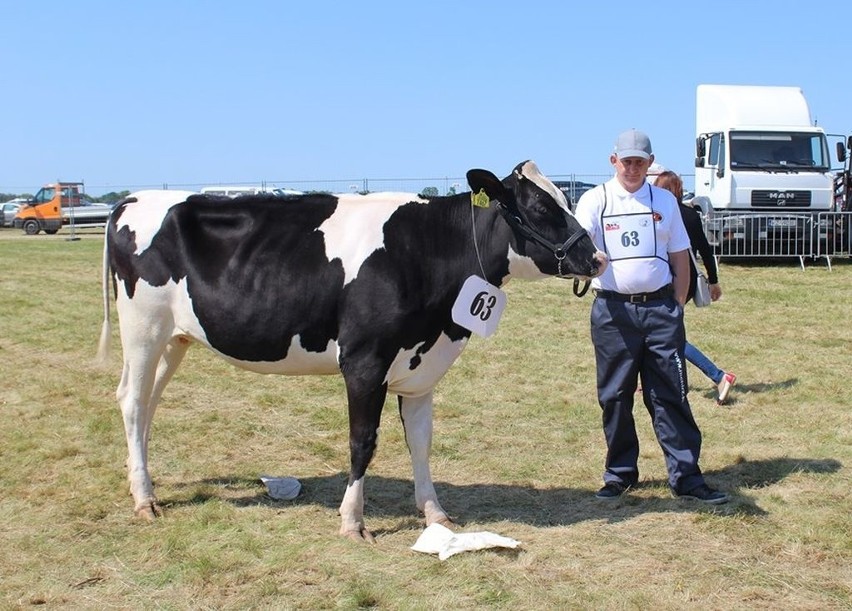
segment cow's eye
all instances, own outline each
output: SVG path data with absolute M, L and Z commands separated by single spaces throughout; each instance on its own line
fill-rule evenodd
M 538 214 L 546 214 L 548 209 L 547 202 L 547 198 L 540 193 L 535 193 L 534 197 L 530 200 L 530 210 Z

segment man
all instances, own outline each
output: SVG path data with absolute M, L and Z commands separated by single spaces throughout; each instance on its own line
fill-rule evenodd
M 598 401 L 602 409 L 603 428 L 608 448 L 602 487 L 596 496 L 607 501 L 618 498 L 639 482 L 638 460 L 639 446 L 632 412 L 638 376 L 641 380 L 643 396 L 665 459 L 670 487 L 674 495 L 716 505 L 727 502 L 729 496 L 706 485 L 698 464 L 702 438 L 688 402 L 684 352 L 685 338 L 683 311 L 690 280 L 688 247 L 690 243 L 674 197 L 669 191 L 651 186 L 645 179 L 654 158 L 648 135 L 631 129 L 619 135 L 610 161 L 615 169 L 615 177 L 581 196 L 574 215 L 589 232 L 598 247 L 607 253 L 610 263 L 602 275 L 591 282 L 596 296 L 591 309 L 591 333 L 596 355 Z

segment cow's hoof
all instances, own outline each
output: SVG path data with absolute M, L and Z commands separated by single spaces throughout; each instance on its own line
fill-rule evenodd
M 365 528 L 341 531 L 341 534 L 345 537 L 357 542 L 365 542 L 373 544 L 375 543 L 375 539 L 371 532 Z
M 433 522 L 441 525 L 447 528 L 452 529 L 458 525 L 448 517 L 444 517 Z
M 150 522 L 155 520 L 157 518 L 162 517 L 163 513 L 162 509 L 156 500 L 152 500 L 145 503 L 135 509 L 135 515 L 140 518 Z

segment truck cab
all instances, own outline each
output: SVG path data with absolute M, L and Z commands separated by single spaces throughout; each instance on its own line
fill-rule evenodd
M 98 227 L 104 225 L 112 208 L 103 204 L 88 204 L 83 197 L 83 183 L 73 182 L 58 182 L 44 185 L 31 200 L 21 207 L 14 219 L 14 226 L 23 230 L 27 235 L 35 235 L 42 231 L 48 234 L 55 234 L 64 225 L 73 225 L 77 227 Z
M 754 128 L 750 129 L 731 129 L 720 132 L 699 134 L 697 144 L 696 195 L 704 198 L 702 207 L 707 213 L 710 207 L 742 211 L 810 209 L 828 210 L 831 205 L 831 169 L 825 133 L 820 132 L 806 132 L 791 128 L 780 132 Z
M 711 241 L 734 237 L 766 240 L 774 237 L 809 236 L 819 213 L 831 211 L 834 206 L 834 181 L 827 137 L 822 128 L 813 124 L 807 102 L 801 89 L 797 87 L 736 86 L 728 85 L 699 85 L 696 94 L 696 128 L 695 197 L 692 202 L 708 220 L 708 236 Z M 754 218 L 761 214 L 768 218 Z

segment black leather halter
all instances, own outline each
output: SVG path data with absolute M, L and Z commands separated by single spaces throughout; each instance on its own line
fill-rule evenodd
M 514 230 L 523 237 L 534 242 L 551 251 L 556 259 L 560 262 L 565 258 L 569 249 L 579 240 L 584 236 L 588 235 L 585 229 L 580 229 L 569 237 L 563 244 L 559 245 L 548 240 L 538 232 L 534 226 L 524 219 L 520 210 L 510 211 L 507 206 L 498 200 L 497 205 L 498 210 L 513 230 Z M 563 213 L 567 218 L 569 215 L 563 211 Z M 560 270 L 559 275 L 565 277 Z
M 504 204 L 498 200 L 496 204 L 498 210 L 510 227 L 522 237 L 535 242 L 546 249 L 551 251 L 557 260 L 557 277 L 563 278 L 574 277 L 569 274 L 563 274 L 561 269 L 563 261 L 571 247 L 575 245 L 580 239 L 588 234 L 586 230 L 582 228 L 575 232 L 561 245 L 554 243 L 542 236 L 532 224 L 525 220 L 519 209 L 512 211 Z M 575 277 L 573 291 L 577 297 L 582 297 L 587 291 L 589 287 L 588 279 L 581 291 L 579 287 L 579 280 Z M 568 213 L 563 210 L 564 216 L 569 217 Z

